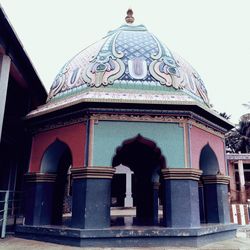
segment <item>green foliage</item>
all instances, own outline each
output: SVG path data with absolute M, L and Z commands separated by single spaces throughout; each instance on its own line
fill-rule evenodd
M 239 153 L 237 152 L 246 153 L 250 153 L 250 121 L 249 119 L 245 119 L 243 115 L 238 125 L 232 130 L 227 133 L 226 136 L 226 144 L 227 150 L 228 152 Z

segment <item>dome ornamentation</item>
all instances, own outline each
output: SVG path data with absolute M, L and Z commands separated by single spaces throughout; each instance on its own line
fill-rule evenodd
M 176 54 L 172 52 L 142 25 L 136 25 L 126 24 L 108 34 L 105 38 L 83 50 L 65 65 L 57 76 L 52 86 L 49 94 L 48 101 L 84 91 L 115 91 L 127 89 L 145 93 L 146 90 L 160 91 L 161 94 L 176 94 L 180 95 L 187 94 L 200 103 L 204 103 L 209 107 L 209 102 L 206 89 L 198 73 L 194 70 L 190 64 L 186 62 Z
M 88 66 L 83 77 L 84 81 L 90 86 L 100 87 L 101 85 L 105 86 L 109 84 L 112 84 L 114 80 L 119 78 L 124 73 L 125 69 L 123 62 L 119 59 L 123 57 L 123 53 L 117 53 L 113 47 L 111 46 L 115 44 L 114 41 L 115 40 L 117 35 L 116 36 L 112 36 L 102 48 L 98 54 L 90 61 Z
M 134 22 L 133 12 L 132 9 L 128 9 L 127 14 L 126 18 L 125 16 L 125 20 L 127 23 L 131 23 L 130 24 Z

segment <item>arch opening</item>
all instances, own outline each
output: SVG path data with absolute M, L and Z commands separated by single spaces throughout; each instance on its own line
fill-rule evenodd
M 48 147 L 43 156 L 41 163 L 41 173 L 52 173 L 56 174 L 56 177 L 52 192 L 53 192 L 52 198 L 49 209 L 50 211 L 50 224 L 55 225 L 59 225 L 63 223 L 63 215 L 67 213 L 71 212 L 71 176 L 70 171 L 72 164 L 72 156 L 71 151 L 67 144 L 57 139 L 57 140 Z
M 138 134 L 137 136 L 131 139 L 124 141 L 121 146 L 117 148 L 116 153 L 112 160 L 112 166 L 117 168 L 119 166 L 125 166 L 130 169 L 130 171 L 133 175 L 130 182 L 130 186 L 122 189 L 126 189 L 126 195 L 128 188 L 131 190 L 133 200 L 132 204 L 136 207 L 136 216 L 133 221 L 134 224 L 145 225 L 155 225 L 159 223 L 158 212 L 161 187 L 159 192 L 160 182 L 160 170 L 166 167 L 166 161 L 160 150 L 154 142 Z M 111 190 L 118 188 L 122 185 L 113 185 Z M 128 184 L 127 180 L 125 184 Z
M 201 184 L 199 188 L 199 199 L 200 219 L 201 223 L 207 223 L 209 222 L 208 215 L 209 214 L 211 213 L 211 209 L 209 205 L 210 201 L 210 197 L 214 197 L 216 201 L 217 196 L 216 189 L 209 189 L 204 187 L 204 185 L 202 177 L 205 176 L 214 176 L 220 173 L 219 167 L 219 163 L 216 155 L 212 148 L 211 148 L 209 144 L 206 144 L 202 149 L 200 155 L 199 166 L 200 168 L 203 172 L 202 173 L 200 182 Z
M 215 153 L 208 143 L 207 146 L 206 144 L 202 149 L 200 155 L 199 165 L 201 170 L 203 171 L 202 175 L 215 175 L 219 173 L 219 165 L 217 157 Z

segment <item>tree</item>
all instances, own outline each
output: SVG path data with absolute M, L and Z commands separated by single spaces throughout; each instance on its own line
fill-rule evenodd
M 250 120 L 245 118 L 243 116 L 240 121 L 238 125 L 232 130 L 227 133 L 226 136 L 226 146 L 228 151 L 230 152 L 239 153 L 237 152 L 246 153 L 250 153 Z

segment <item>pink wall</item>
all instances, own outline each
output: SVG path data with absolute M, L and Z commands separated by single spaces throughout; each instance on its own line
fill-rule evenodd
M 84 157 L 86 137 L 86 129 L 85 124 L 81 123 L 82 124 L 76 124 L 43 132 L 40 133 L 33 136 L 32 145 L 31 155 L 29 168 L 29 172 L 39 172 L 42 159 L 44 153 L 50 144 L 51 144 L 57 139 L 62 141 L 68 145 L 71 151 L 73 164 L 73 167 L 83 167 L 84 161 Z
M 196 127 L 193 125 L 190 130 L 190 134 L 191 148 L 190 147 L 191 155 L 191 160 L 192 160 L 191 164 L 192 168 L 194 168 L 199 169 L 199 165 L 200 155 L 202 149 L 207 143 L 212 148 L 217 157 L 221 173 L 225 174 L 226 172 L 225 154 L 224 147 L 223 139 L 215 135 Z

